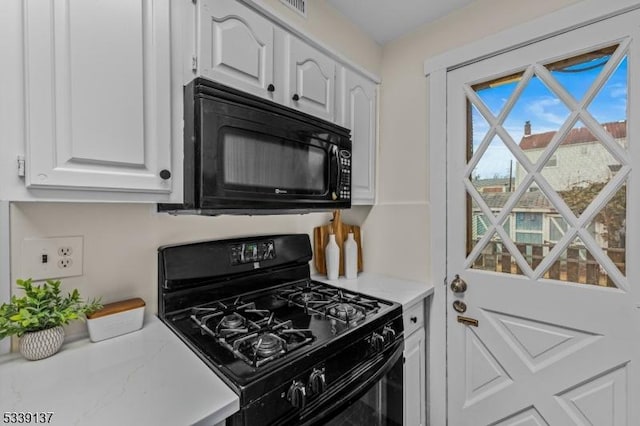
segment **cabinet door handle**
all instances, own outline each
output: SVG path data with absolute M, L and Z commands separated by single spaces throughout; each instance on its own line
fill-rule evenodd
M 292 100 L 297 102 L 299 100 L 299 96 L 298 94 L 294 94 L 292 97 Z
M 164 169 L 160 171 L 160 174 L 159 174 L 162 179 L 165 180 L 169 179 L 171 177 L 171 173 L 169 170 L 165 169 Z
M 411 318 L 410 316 L 410 321 L 413 323 L 417 323 L 417 318 L 416 316 L 412 316 Z
M 273 84 L 269 84 L 267 88 L 268 91 L 270 92 L 274 92 L 275 90 L 275 86 Z

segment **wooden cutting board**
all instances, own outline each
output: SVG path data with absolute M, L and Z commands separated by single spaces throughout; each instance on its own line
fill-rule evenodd
M 338 209 L 333 212 L 333 220 L 329 224 L 314 228 L 314 263 L 318 273 L 326 275 L 325 248 L 329 240 L 329 235 L 333 232 L 336 236 L 336 241 L 340 249 L 339 275 L 344 276 L 344 252 L 343 247 L 349 232 L 353 232 L 355 241 L 357 242 L 358 248 L 357 270 L 362 273 L 363 269 L 361 235 L 360 226 L 345 224 L 341 222 L 341 213 Z

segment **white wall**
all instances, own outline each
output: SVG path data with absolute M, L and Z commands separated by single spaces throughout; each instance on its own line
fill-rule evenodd
M 306 2 L 307 8 L 307 18 L 303 17 L 283 4 L 280 0 L 251 0 L 258 4 L 266 5 L 289 23 L 303 30 L 320 42 L 325 44 L 340 54 L 374 74 L 379 75 L 382 62 L 382 47 L 356 27 L 324 0 L 311 0 Z
M 429 213 L 431 209 L 444 209 L 429 203 L 429 150 L 444 149 L 443 141 L 428 141 L 428 86 L 423 70 L 424 60 L 428 58 L 549 13 L 573 3 L 578 0 L 540 0 L 536 2 L 504 0 L 477 0 L 468 6 L 425 26 L 402 38 L 383 46 L 381 98 L 380 105 L 380 139 L 378 173 L 378 205 L 374 207 L 364 223 L 369 245 L 376 249 L 366 251 L 364 260 L 370 271 L 422 281 L 429 281 L 430 265 L 429 236 Z
M 157 296 L 157 248 L 165 244 L 259 234 L 280 233 L 310 233 L 314 227 L 328 222 L 330 215 L 326 213 L 262 217 L 238 216 L 203 217 L 199 216 L 173 216 L 153 212 L 154 206 L 141 204 L 118 204 L 36 203 L 26 202 L 11 204 L 11 279 L 14 284 L 17 278 L 27 278 L 21 271 L 22 257 L 22 242 L 25 238 L 82 235 L 84 239 L 84 272 L 82 276 L 62 279 L 65 291 L 78 288 L 82 296 L 87 298 L 102 297 L 105 303 L 132 297 L 141 297 L 146 301 L 149 312 L 156 312 Z M 84 333 L 84 325 L 78 324 L 68 329 L 68 334 Z

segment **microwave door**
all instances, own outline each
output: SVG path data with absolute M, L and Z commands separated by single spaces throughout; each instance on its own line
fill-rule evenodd
M 227 128 L 220 132 L 222 141 L 218 155 L 220 163 L 222 190 L 230 196 L 242 197 L 247 195 L 278 199 L 296 196 L 325 197 L 331 188 L 326 169 L 331 156 L 325 147 L 289 139 L 236 128 Z

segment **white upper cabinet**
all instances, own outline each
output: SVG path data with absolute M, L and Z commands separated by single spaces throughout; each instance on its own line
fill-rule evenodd
M 202 0 L 200 4 L 199 17 L 199 47 L 198 69 L 200 75 L 221 83 L 271 100 L 275 91 L 274 72 L 274 24 L 265 18 L 235 0 Z
M 335 73 L 336 65 L 333 59 L 297 38 L 292 36 L 288 36 L 289 44 L 289 105 L 302 111 L 329 121 L 334 121 Z
M 236 0 L 200 0 L 198 4 L 198 26 L 197 37 L 196 74 L 238 89 L 288 106 L 329 121 L 335 122 L 336 61 L 330 56 L 250 7 Z
M 376 99 L 377 89 L 376 83 L 369 79 L 346 68 L 342 68 L 341 82 L 342 86 L 341 92 L 340 118 L 338 122 L 351 130 L 352 148 L 352 204 L 359 204 L 372 205 L 375 201 L 375 179 L 376 143 L 377 103 Z
M 26 182 L 28 188 L 49 188 L 124 191 L 163 194 L 171 193 L 171 108 L 170 7 L 169 0 L 112 0 L 108 1 L 84 0 L 47 1 L 25 0 L 25 28 Z

